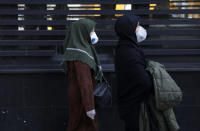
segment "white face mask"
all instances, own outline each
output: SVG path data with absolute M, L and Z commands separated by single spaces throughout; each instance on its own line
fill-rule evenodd
M 99 39 L 96 34 L 95 32 L 92 32 L 91 36 L 91 40 L 92 44 L 96 44 L 97 43 Z
M 139 28 L 137 32 L 136 31 L 137 42 L 141 42 L 145 40 L 147 36 L 147 31 L 141 26 L 137 27 Z

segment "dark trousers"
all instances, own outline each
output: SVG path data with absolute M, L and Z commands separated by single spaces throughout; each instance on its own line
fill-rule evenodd
M 120 118 L 124 121 L 125 125 L 125 131 L 139 131 L 139 118 L 140 106 L 136 107 L 133 109 L 130 110 L 132 111 Z M 147 103 L 146 108 L 150 124 L 150 131 L 159 131 L 156 118 L 152 112 L 149 106 L 148 105 Z
M 120 118 L 124 121 L 125 125 L 125 131 L 139 131 L 139 108 L 140 110 L 139 106 L 133 109 L 132 110 L 132 111 L 128 113 L 128 114 Z
M 124 108 L 119 102 L 119 113 L 122 120 L 124 121 L 125 125 L 125 131 L 139 131 L 139 121 L 140 107 L 142 102 L 147 103 L 148 99 L 148 98 L 153 92 L 153 83 L 152 76 L 148 73 L 151 79 L 151 85 L 149 86 L 141 87 L 134 90 L 133 96 L 136 96 L 130 102 L 130 99 L 128 103 Z M 124 106 L 126 102 L 122 102 L 123 104 Z M 150 112 L 149 110 L 148 112 Z

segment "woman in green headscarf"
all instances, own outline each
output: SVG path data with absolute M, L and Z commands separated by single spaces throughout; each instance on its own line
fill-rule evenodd
M 74 22 L 70 25 L 67 36 L 64 41 L 64 47 L 65 51 L 63 59 L 63 65 L 68 76 L 69 86 L 68 91 L 69 113 L 68 131 L 97 131 L 98 127 L 95 109 L 93 90 L 96 86 L 97 82 L 102 80 L 102 75 L 103 75 L 95 49 L 92 44 L 97 43 L 98 39 L 94 30 L 96 24 L 94 21 L 87 19 L 83 19 Z

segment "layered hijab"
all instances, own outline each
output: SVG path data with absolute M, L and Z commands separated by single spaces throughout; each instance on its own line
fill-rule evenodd
M 65 69 L 68 61 L 80 61 L 88 65 L 95 73 L 95 79 L 101 81 L 102 81 L 102 75 L 103 75 L 99 60 L 97 56 L 97 54 L 95 48 L 92 46 L 91 41 L 90 33 L 92 32 L 95 27 L 96 23 L 93 21 L 89 19 L 82 19 L 71 23 L 71 24 L 68 30 L 68 32 L 63 44 L 63 45 L 65 52 L 63 58 L 63 65 Z

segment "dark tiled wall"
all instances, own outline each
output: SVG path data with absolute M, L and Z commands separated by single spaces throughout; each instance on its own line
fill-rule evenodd
M 67 83 L 67 79 L 64 73 L 40 73 L 36 74 L 0 74 L 0 130 L 3 131 L 66 131 L 67 123 Z M 200 131 L 200 125 L 199 123 L 200 119 L 200 95 L 199 97 L 200 88 L 199 84 L 200 72 L 171 72 L 171 74 L 178 84 L 182 89 L 184 93 L 183 101 L 175 110 L 177 117 L 179 123 L 181 127 L 181 131 Z M 123 123 L 119 119 L 117 112 L 116 102 L 116 98 L 114 97 L 114 104 L 113 108 L 98 109 L 98 112 L 100 124 L 100 131 L 123 131 Z M 106 76 L 112 84 L 114 96 L 115 96 L 116 92 L 115 76 L 114 73 L 106 73 Z

